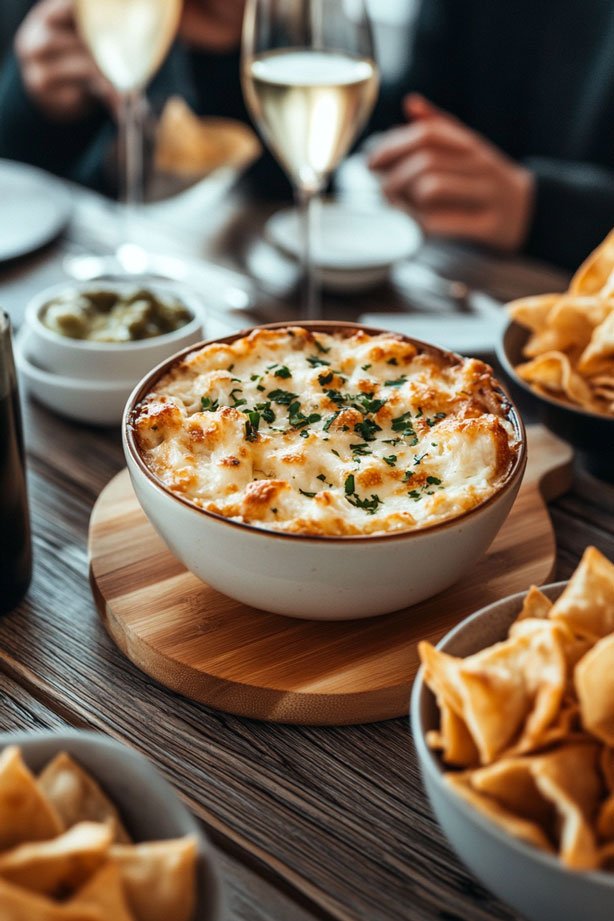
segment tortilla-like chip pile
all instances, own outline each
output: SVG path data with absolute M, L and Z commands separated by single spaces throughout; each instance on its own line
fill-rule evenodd
M 614 869 L 614 564 L 593 547 L 589 547 L 564 591 L 553 604 L 536 586 L 530 589 L 506 639 L 463 659 L 448 655 L 424 641 L 418 645 L 425 681 L 435 695 L 440 711 L 440 728 L 427 734 L 427 745 L 440 752 L 442 763 L 457 770 L 445 773 L 445 781 L 465 800 L 512 835 L 544 851 L 557 855 L 566 866 L 575 870 Z
M 27 767 L 18 748 L 11 745 L 0 754 L 0 918 L 4 921 L 178 921 L 193 921 L 196 907 L 196 879 L 197 841 L 192 837 L 146 843 L 132 843 L 116 808 L 95 780 L 66 753 L 59 753 L 36 778 Z
M 591 254 L 574 275 L 568 291 L 561 294 L 548 294 L 520 299 L 511 303 L 508 308 L 511 318 L 532 332 L 522 352 L 529 361 L 516 366 L 516 373 L 538 393 L 596 413 L 614 416 L 614 229 L 599 247 Z

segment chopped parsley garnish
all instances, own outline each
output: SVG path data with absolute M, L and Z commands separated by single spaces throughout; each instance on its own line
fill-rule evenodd
M 354 455 L 365 456 L 373 453 L 368 449 L 368 445 L 364 442 L 362 443 L 350 444 L 350 448 Z
M 391 455 L 387 457 L 383 457 L 383 461 L 388 465 L 392 467 L 395 466 L 397 460 L 397 456 L 395 455 Z
M 201 407 L 203 411 L 213 411 L 217 410 L 219 404 L 219 400 L 213 400 L 213 402 L 209 396 L 202 396 L 201 399 Z
M 269 401 L 263 403 L 259 403 L 255 405 L 255 409 L 261 413 L 263 419 L 269 424 L 275 421 L 276 416 L 274 412 L 271 408 Z
M 410 470 L 407 470 L 404 475 L 403 478 L 402 482 L 407 482 L 414 476 L 414 472 Z
M 330 352 L 330 348 L 324 347 L 318 340 L 314 338 L 314 342 L 319 352 L 323 354 Z
M 228 366 L 227 371 L 230 372 L 234 369 L 234 363 Z
M 290 425 L 295 428 L 302 428 L 307 425 L 317 422 L 321 420 L 321 415 L 316 413 L 306 416 L 302 413 L 299 401 L 294 401 L 289 406 L 288 411 L 289 415 L 288 417 Z
M 397 360 L 396 357 L 393 357 L 387 360 L 387 364 L 395 366 L 399 365 Z
M 436 412 L 432 418 L 427 418 L 426 421 L 429 427 L 433 427 L 438 420 L 445 418 L 447 414 L 444 412 Z
M 328 371 L 330 372 L 323 373 L 318 376 L 318 381 L 322 387 L 332 382 L 334 376 L 332 371 Z
M 229 396 L 233 403 L 233 407 L 238 407 L 247 403 L 247 400 L 243 398 L 238 398 L 234 395 L 237 393 L 242 394 L 242 390 L 239 388 L 235 388 L 230 392 Z
M 256 374 L 252 374 L 250 378 L 251 381 L 253 382 L 260 379 L 261 377 L 261 375 Z
M 324 482 L 326 481 L 326 478 L 324 474 L 318 474 L 316 478 L 321 481 Z
M 331 453 L 332 453 L 338 457 L 340 457 L 340 455 L 338 451 L 334 449 L 331 449 Z
M 361 365 L 362 370 L 367 371 L 373 366 L 371 365 L 373 364 L 369 363 L 362 366 Z
M 373 441 L 375 440 L 375 432 L 382 430 L 380 426 L 372 420 L 368 419 L 364 419 L 362 422 L 355 424 L 354 429 L 366 442 Z
M 403 375 L 403 376 L 393 380 L 389 380 L 384 383 L 384 387 L 392 387 L 396 388 L 400 387 L 407 381 L 407 377 Z
M 289 405 L 296 399 L 298 395 L 294 393 L 280 389 L 276 389 L 268 393 L 269 399 L 280 405 Z
M 303 429 L 299 432 L 299 436 L 303 438 L 308 438 L 309 436 L 309 432 L 307 429 Z
M 306 360 L 312 367 L 329 366 L 330 362 L 326 360 L 319 358 L 316 356 L 307 356 Z
M 333 402 L 340 406 L 344 406 L 345 400 L 344 395 L 340 391 L 332 389 L 326 390 L 326 396 Z
M 414 459 L 414 465 L 419 465 L 424 458 L 425 457 L 426 457 L 428 452 L 425 452 L 425 453 L 421 455 L 417 455 Z
M 259 384 L 256 389 L 261 392 L 264 392 L 265 388 L 266 389 L 263 385 Z
M 329 431 L 330 427 L 334 421 L 339 415 L 341 411 L 337 411 L 327 419 L 322 429 L 327 432 Z
M 404 436 L 415 436 L 415 432 L 413 428 L 413 423 L 411 420 L 411 412 L 407 411 L 400 416 L 392 419 L 391 423 L 392 431 L 399 432 Z
M 422 499 L 422 495 L 416 490 L 412 490 L 408 492 L 408 496 L 411 498 L 415 501 L 419 501 Z
M 288 367 L 284 365 L 274 371 L 274 376 L 285 379 L 292 377 L 292 373 Z
M 345 481 L 344 488 L 346 496 L 350 496 L 354 493 L 355 489 L 355 479 L 353 473 L 347 476 Z
M 307 497 L 311 498 L 315 497 L 316 493 L 315 492 L 311 492 L 305 491 L 299 488 L 299 492 L 303 495 Z
M 364 510 L 369 514 L 374 514 L 378 507 L 383 502 L 377 494 L 372 494 L 370 498 L 361 499 L 355 492 L 352 496 L 346 495 L 347 501 L 354 506 Z
M 353 398 L 349 397 L 347 398 L 352 400 L 352 405 L 364 413 L 377 413 L 385 404 L 386 400 L 376 399 L 372 399 L 373 393 L 362 394 L 362 393 Z
M 442 481 L 438 477 L 428 475 L 426 479 L 427 484 L 432 485 L 440 485 Z

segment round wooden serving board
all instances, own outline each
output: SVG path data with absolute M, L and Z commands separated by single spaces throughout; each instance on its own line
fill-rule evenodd
M 463 617 L 491 602 L 549 579 L 555 563 L 555 541 L 545 502 L 568 489 L 571 477 L 571 450 L 542 427 L 529 427 L 529 459 L 523 485 L 508 519 L 487 553 L 460 582 L 438 596 L 404 611 L 367 620 L 326 623 L 293 619 L 249 608 L 218 593 L 192 575 L 172 555 L 145 516 L 135 498 L 126 469 L 115 477 L 102 492 L 91 515 L 89 541 L 91 582 L 98 607 L 110 636 L 135 665 L 170 689 L 221 710 L 262 720 L 313 725 L 365 723 L 407 715 L 411 683 L 418 666 L 416 643 L 423 638 L 435 642 Z

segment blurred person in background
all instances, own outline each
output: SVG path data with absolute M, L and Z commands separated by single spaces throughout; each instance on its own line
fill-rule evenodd
M 614 4 L 609 0 L 447 0 L 422 0 L 411 44 L 407 28 L 408 72 L 380 101 L 368 130 L 388 129 L 371 154 L 370 165 L 380 176 L 384 193 L 392 202 L 413 212 L 427 233 L 487 244 L 505 252 L 525 252 L 573 269 L 614 225 Z M 14 57 L 8 61 L 0 78 L 0 155 L 30 162 L 99 189 L 109 191 L 108 152 L 113 136 L 113 94 L 100 78 L 75 29 L 71 0 L 41 0 L 29 13 L 17 33 Z M 179 92 L 199 114 L 225 115 L 248 120 L 239 82 L 239 46 L 244 0 L 186 0 L 177 43 L 148 91 L 153 101 Z M 270 196 L 289 193 L 288 184 L 268 154 L 255 167 L 258 187 Z M 407 125 L 391 128 L 405 116 Z

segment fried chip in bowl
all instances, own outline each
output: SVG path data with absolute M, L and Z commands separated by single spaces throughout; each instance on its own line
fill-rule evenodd
M 612 921 L 614 913 L 614 819 L 614 565 L 594 548 L 588 548 L 570 581 L 516 595 L 475 613 L 444 637 L 436 651 L 428 643 L 419 646 L 423 666 L 415 682 L 411 707 L 412 728 L 426 789 L 438 819 L 461 859 L 496 893 L 531 921 Z M 526 644 L 539 638 L 541 653 L 557 643 L 563 660 L 563 688 L 553 712 L 543 709 L 548 718 L 535 720 L 537 694 L 529 707 L 516 703 L 535 683 L 534 673 L 542 671 L 537 658 L 526 667 Z M 480 753 L 480 765 L 447 760 L 445 706 L 450 706 Z M 487 667 L 478 670 L 485 685 L 479 695 L 490 704 L 476 706 L 465 686 L 465 674 L 473 674 L 475 662 Z
M 220 900 L 217 879 L 199 827 L 171 790 L 142 757 L 115 742 L 95 734 L 80 732 L 5 734 L 6 747 L 0 753 L 0 829 L 4 836 L 0 851 L 0 921 L 209 921 L 219 921 Z M 131 843 L 126 827 L 139 843 Z
M 601 244 L 586 258 L 573 277 L 569 287 L 570 293 L 591 295 L 598 294 L 608 295 L 611 291 L 612 285 L 612 275 L 614 267 L 614 230 L 612 230 Z

